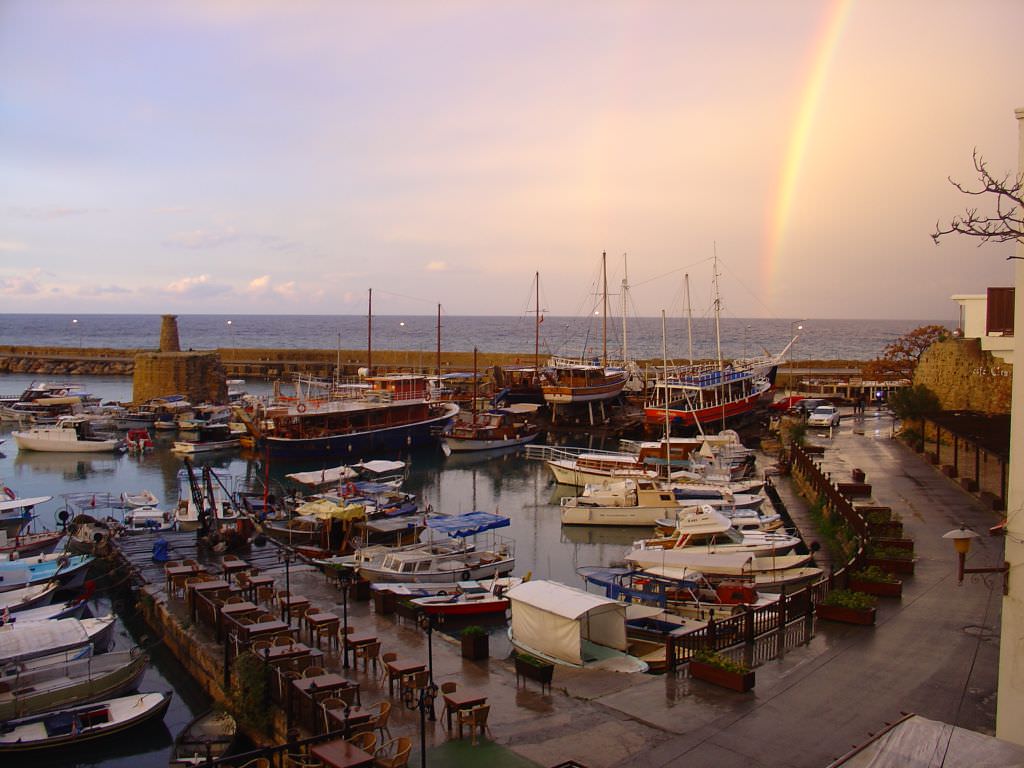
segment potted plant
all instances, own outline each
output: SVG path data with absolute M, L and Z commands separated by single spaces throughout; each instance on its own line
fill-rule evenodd
M 478 625 L 472 625 L 464 628 L 460 633 L 462 656 L 467 659 L 476 660 L 488 658 L 489 654 L 489 637 L 484 628 Z
M 902 581 L 893 574 L 886 571 L 876 565 L 871 565 L 861 570 L 851 572 L 848 585 L 851 590 L 877 596 L 893 597 L 900 598 L 902 594 Z
M 517 653 L 514 656 L 514 664 L 517 677 L 517 685 L 520 677 L 527 678 L 540 682 L 542 686 L 550 686 L 553 676 L 554 664 L 529 654 Z
M 716 652 L 703 650 L 697 652 L 689 661 L 689 670 L 692 677 L 739 692 L 745 692 L 751 690 L 755 683 L 755 672 L 744 665 Z
M 867 625 L 875 625 L 877 598 L 865 593 L 851 590 L 833 590 L 827 594 L 821 602 L 815 604 L 815 614 L 822 619 L 854 624 Z
M 418 617 L 420 610 L 414 603 L 407 599 L 400 599 L 394 605 L 394 612 L 401 618 L 416 621 Z
M 888 572 L 900 574 L 913 574 L 914 568 L 913 550 L 895 546 L 876 543 L 869 547 L 867 554 L 868 558 L 867 565 L 876 565 Z

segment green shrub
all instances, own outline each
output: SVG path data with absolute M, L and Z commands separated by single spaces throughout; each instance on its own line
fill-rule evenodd
M 895 575 L 885 571 L 880 567 L 876 565 L 872 565 L 859 571 L 852 572 L 851 577 L 865 582 L 882 583 L 900 583 L 900 580 Z
M 516 659 L 522 662 L 535 667 L 541 667 L 550 666 L 552 663 L 532 655 L 523 653 L 516 653 Z
M 691 660 L 696 661 L 736 674 L 745 674 L 750 671 L 749 667 L 717 652 L 705 650 L 701 650 L 694 655 Z
M 878 559 L 901 560 L 913 560 L 913 554 L 911 550 L 894 547 L 882 546 L 871 546 L 868 550 L 868 557 Z
M 269 667 L 252 652 L 246 652 L 235 658 L 232 667 L 235 679 L 231 694 L 231 707 L 232 713 L 240 724 L 257 732 L 268 733 L 270 726 L 270 709 L 267 705 L 269 698 Z
M 482 626 L 476 625 L 471 625 L 462 629 L 460 633 L 460 637 L 472 637 L 486 635 L 486 631 Z
M 856 610 L 866 610 L 875 607 L 878 600 L 874 597 L 865 593 L 849 590 L 833 590 L 827 594 L 825 598 L 821 601 L 822 605 L 841 607 Z

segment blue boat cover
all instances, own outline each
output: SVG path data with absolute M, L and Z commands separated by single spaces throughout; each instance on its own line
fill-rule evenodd
M 426 524 L 429 528 L 443 532 L 452 537 L 465 537 L 477 534 L 485 531 L 510 526 L 510 517 L 479 511 L 458 515 L 429 517 Z

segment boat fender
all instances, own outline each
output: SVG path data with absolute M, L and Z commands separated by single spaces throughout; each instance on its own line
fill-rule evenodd
M 299 403 L 296 407 L 296 410 L 298 413 L 302 413 L 306 412 L 307 408 L 305 404 L 303 403 Z
M 464 571 L 463 571 L 461 575 L 461 580 L 466 581 L 470 580 L 470 571 L 466 570 Z

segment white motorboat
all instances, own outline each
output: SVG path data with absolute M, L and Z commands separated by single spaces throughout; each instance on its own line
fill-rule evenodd
M 715 554 L 745 553 L 752 555 L 784 555 L 800 543 L 799 537 L 776 531 L 738 531 L 726 516 L 706 504 L 682 510 L 677 518 L 674 531 L 666 536 L 635 541 L 631 555 L 639 551 L 650 551 L 655 554 L 663 550 L 689 550 Z
M 131 493 L 123 492 L 121 495 L 121 500 L 125 506 L 131 508 L 152 507 L 159 504 L 159 500 L 155 494 L 148 490 L 143 490 L 136 493 Z
M 147 506 L 131 510 L 125 514 L 123 520 L 124 532 L 129 534 L 146 533 L 169 530 L 175 527 L 175 516 L 170 512 Z
M 91 422 L 87 417 L 77 416 L 67 416 L 59 419 L 53 427 L 34 427 L 28 430 L 11 432 L 13 437 L 20 450 L 26 450 L 46 452 L 117 452 L 124 449 L 124 443 L 120 438 L 103 436 L 93 432 Z

